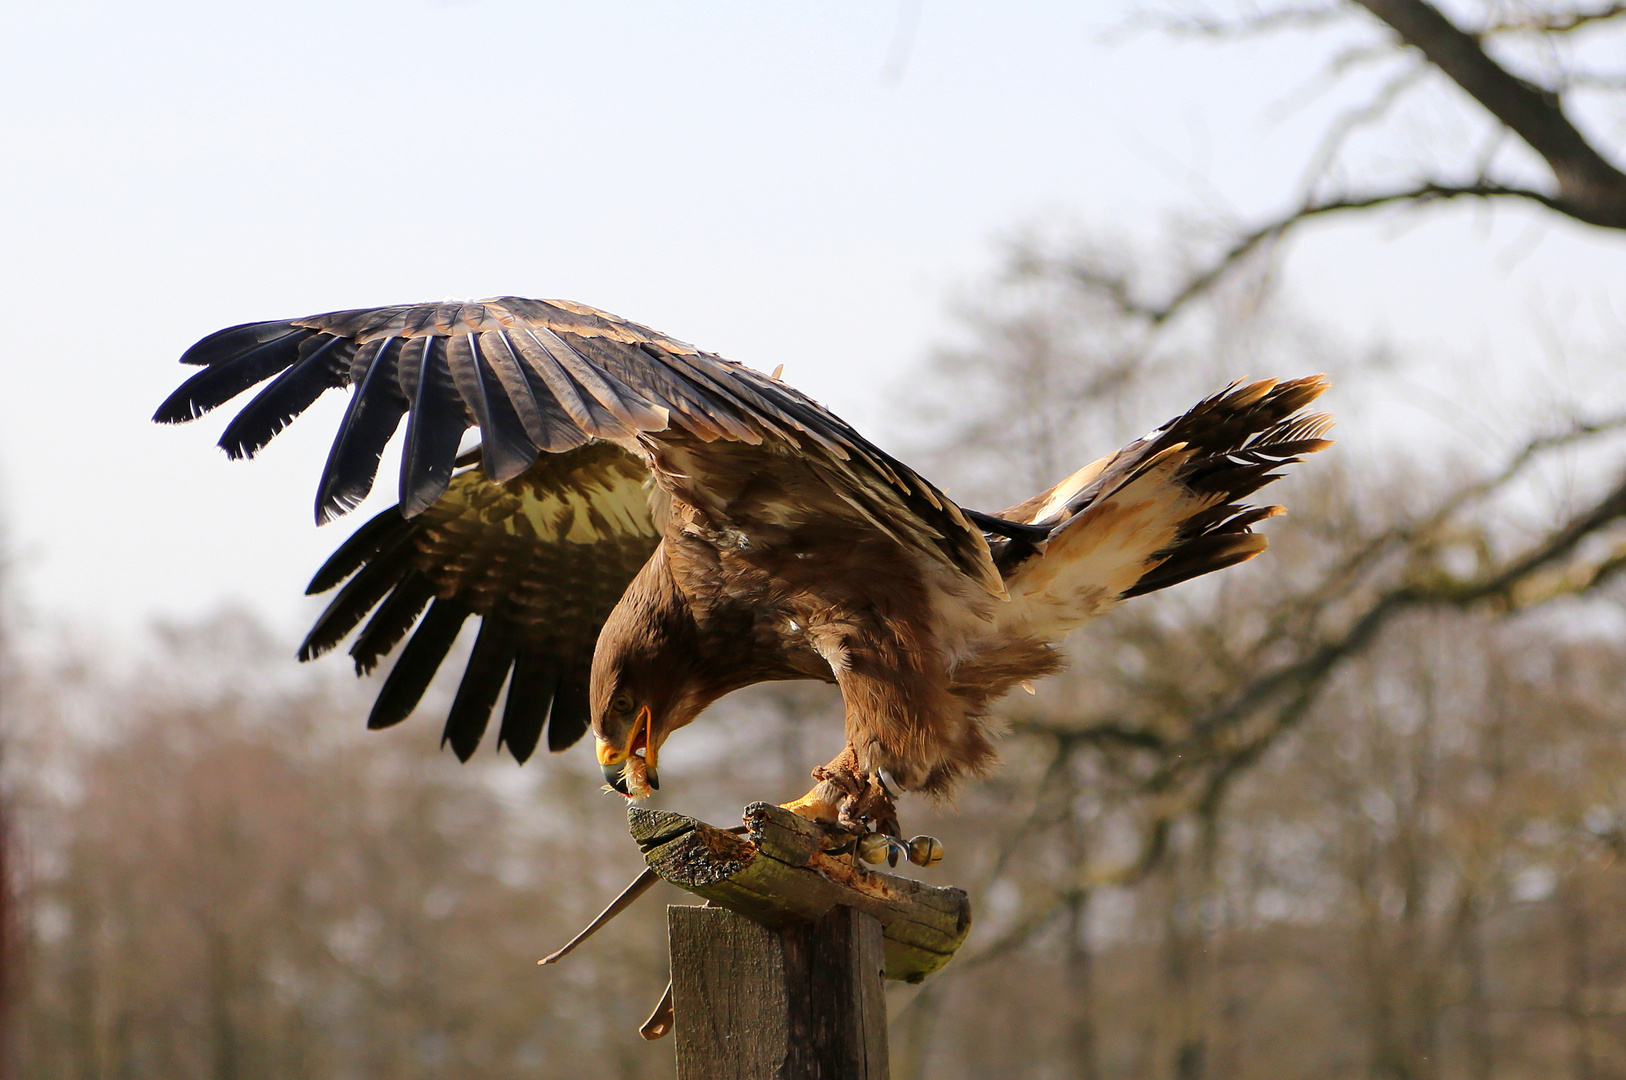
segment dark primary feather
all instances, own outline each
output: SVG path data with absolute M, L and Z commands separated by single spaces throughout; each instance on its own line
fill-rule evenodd
M 371 489 L 382 453 L 409 407 L 397 380 L 396 365 L 401 343 L 397 337 L 363 345 L 356 355 L 354 366 L 365 364 L 363 376 L 353 387 L 352 396 L 329 454 L 318 490 L 315 510 L 318 526 L 356 507 Z
M 554 657 L 534 652 L 522 652 L 517 656 L 510 680 L 498 738 L 499 747 L 506 746 L 517 761 L 523 763 L 532 755 L 539 741 L 560 681 L 560 663 Z M 572 744 L 581 733 L 577 732 L 561 746 L 549 748 L 558 750 Z M 556 721 L 554 731 L 560 727 Z
M 396 646 L 411 628 L 428 603 L 434 598 L 434 590 L 427 577 L 420 571 L 414 569 L 405 574 L 386 599 L 377 608 L 349 650 L 358 675 L 368 674 L 377 666 L 378 662 Z
M 528 366 L 540 382 L 540 397 L 553 400 L 577 428 L 587 435 L 610 439 L 631 430 L 660 430 L 666 426 L 666 417 L 631 392 L 622 393 L 584 358 L 582 352 L 545 326 L 522 327 L 511 332 L 495 331 L 487 335 Z
M 298 360 L 284 371 L 243 408 L 223 432 L 218 444 L 233 458 L 250 457 L 261 449 L 290 422 L 313 403 L 325 390 L 343 385 L 348 377 L 348 362 L 355 345 L 340 337 L 309 335 L 300 342 Z
M 369 557 L 365 564 L 347 582 L 318 618 L 299 649 L 299 660 L 312 660 L 334 648 L 411 570 L 409 542 L 411 534 L 404 530 L 397 533 Z
M 206 338 L 183 356 L 181 362 L 210 365 L 184 382 L 155 412 L 153 419 L 161 423 L 178 423 L 192 420 L 285 369 L 298 359 L 300 342 L 311 333 L 283 322 L 237 327 Z
M 294 333 L 304 335 L 310 333 L 291 322 L 270 321 L 240 324 L 217 331 L 205 337 L 186 350 L 180 358 L 182 364 L 197 366 L 211 366 L 242 357 L 262 346 Z
M 503 620 L 487 617 L 482 623 L 444 727 L 442 745 L 450 744 L 460 761 L 467 761 L 475 751 L 486 729 L 492 711 L 513 665 L 518 648 Z
M 1000 517 L 962 507 L 962 513 L 973 523 L 984 531 L 1008 539 L 1036 543 L 1047 538 L 1051 530 L 1048 526 L 1010 521 Z
M 305 595 L 315 595 L 333 588 L 352 574 L 366 561 L 374 556 L 381 546 L 410 532 L 409 524 L 395 507 L 374 516 L 342 543 L 317 571 L 305 590 Z
M 537 369 L 536 363 L 521 358 L 515 342 L 509 334 L 489 332 L 481 336 L 483 353 L 513 403 L 530 440 L 543 452 L 556 453 L 576 448 L 588 441 L 589 436 L 574 420 Z
M 425 337 L 414 351 L 418 358 L 400 477 L 400 512 L 407 517 L 415 516 L 438 500 L 450 482 L 462 434 L 466 427 L 465 411 L 446 363 L 446 339 Z
M 450 339 L 447 345 L 447 360 L 457 389 L 476 420 L 481 434 L 482 463 L 487 476 L 500 483 L 515 478 L 536 460 L 540 449 L 528 437 L 516 406 L 508 391 L 482 356 L 476 335 L 464 334 Z M 529 386 L 518 386 L 514 389 L 524 397 L 530 397 Z
M 557 752 L 573 744 L 588 730 L 590 719 L 589 679 L 590 669 L 590 653 L 587 658 L 579 660 L 561 681 L 555 695 L 549 719 L 548 738 L 550 751 Z
M 465 621 L 473 611 L 459 601 L 442 598 L 432 603 L 386 679 L 368 719 L 368 728 L 375 729 L 389 727 L 404 720 L 415 709 Z

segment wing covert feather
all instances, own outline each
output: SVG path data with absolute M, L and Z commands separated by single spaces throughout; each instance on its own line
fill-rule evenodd
M 408 517 L 424 513 L 446 490 L 458 444 L 468 426 L 479 427 L 485 475 L 500 483 L 518 477 L 544 454 L 568 451 L 592 439 L 614 442 L 656 463 L 660 444 L 671 438 L 761 446 L 764 468 L 784 459 L 783 450 L 819 460 L 813 464 L 857 518 L 950 564 L 999 595 L 1004 589 L 980 530 L 932 485 L 865 439 L 833 413 L 778 380 L 645 327 L 574 302 L 501 298 L 337 311 L 306 318 L 237 326 L 203 339 L 185 355 L 188 362 L 209 365 L 167 400 L 154 418 L 174 423 L 197 417 L 268 377 L 275 379 L 227 428 L 221 444 L 234 456 L 252 456 L 327 388 L 348 385 L 355 396 L 321 484 L 317 507 L 319 523 L 353 508 L 372 486 L 375 455 L 406 415 L 407 433 L 401 468 L 401 509 Z M 704 488 L 703 473 L 674 478 Z M 689 455 L 702 468 L 705 455 Z

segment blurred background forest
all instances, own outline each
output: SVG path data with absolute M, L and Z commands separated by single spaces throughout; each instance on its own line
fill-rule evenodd
M 1386 229 L 1452 204 L 1535 206 L 1557 228 L 1626 229 L 1623 5 L 1477 4 L 1451 8 L 1459 33 L 1419 0 L 1343 0 L 1311 7 L 1170 12 L 1136 17 L 1141 32 L 1231 40 L 1356 24 L 1364 35 L 1326 74 L 1365 80 L 1359 102 L 1308 149 L 1300 200 L 1275 219 L 1177 219 L 1162 242 L 1128 242 L 1089 228 L 1037 223 L 1005 243 L 998 273 L 961 290 L 957 331 L 892 399 L 890 444 L 967 505 L 991 510 L 1017 501 L 1235 377 L 1331 372 L 1329 408 L 1357 433 L 1270 490 L 1291 512 L 1266 526 L 1271 550 L 1248 565 L 1133 602 L 1074 636 L 1070 670 L 1007 702 L 1003 767 L 948 808 L 906 801 L 905 825 L 943 837 L 950 857 L 931 877 L 970 889 L 978 922 L 962 955 L 922 987 L 890 987 L 894 1076 L 1197 1080 L 1365 1077 L 1399 1080 L 1626 1077 L 1626 584 L 1626 327 L 1585 339 L 1554 312 L 1548 349 L 1437 392 L 1418 376 L 1434 358 L 1349 344 L 1301 312 L 1280 273 L 1282 243 L 1313 219 L 1347 214 L 1355 227 Z M 485 754 L 463 768 L 433 745 L 444 693 L 399 732 L 360 730 L 372 689 L 336 665 L 294 666 L 291 645 L 246 613 L 161 627 L 117 661 L 83 628 L 4 638 L 0 684 L 8 908 L 5 1059 L 18 1079 L 669 1077 L 670 1048 L 635 1037 L 666 978 L 660 892 L 557 968 L 534 967 L 638 871 L 619 805 L 583 749 L 523 770 Z M 792 798 L 839 743 L 839 700 L 829 687 L 792 685 L 743 691 L 668 746 L 658 804 L 728 823 L 748 800 Z

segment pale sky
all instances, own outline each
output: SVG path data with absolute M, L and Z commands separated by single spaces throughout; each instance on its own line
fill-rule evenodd
M 0 293 L 8 339 L 0 404 L 0 505 L 21 600 L 35 612 L 130 633 L 155 616 L 191 618 L 232 602 L 262 614 L 293 641 L 313 604 L 299 596 L 308 575 L 357 522 L 390 503 L 393 482 L 348 521 L 316 530 L 310 502 L 343 397 L 331 393 L 252 463 L 228 463 L 212 444 L 231 409 L 179 429 L 151 425 L 150 413 L 187 372 L 174 361 L 196 338 L 228 324 L 366 305 L 507 293 L 585 301 L 766 370 L 785 363 L 787 378 L 893 446 L 884 422 L 904 380 L 952 329 L 948 302 L 990 273 L 999 236 L 1052 217 L 1107 231 L 1151 236 L 1167 213 L 1224 203 L 1247 215 L 1285 205 L 1330 103 L 1285 112 L 1341 38 L 1337 34 L 1218 46 L 1145 35 L 1109 44 L 1101 36 L 1132 9 L 1120 0 L 924 0 L 901 75 L 886 73 L 913 2 L 722 0 L 544 3 L 537 0 L 68 3 L 9 3 L 0 14 Z M 1348 221 L 1307 232 L 1286 263 L 1294 302 L 1359 344 L 1390 338 L 1488 384 L 1516 384 L 1521 362 L 1555 336 L 1621 343 L 1623 241 L 1523 213 L 1451 211 L 1405 229 Z

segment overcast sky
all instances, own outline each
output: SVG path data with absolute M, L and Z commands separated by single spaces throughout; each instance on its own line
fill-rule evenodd
M 298 596 L 311 571 L 352 526 L 313 527 L 310 498 L 343 398 L 316 407 L 253 463 L 227 463 L 212 443 L 229 412 L 182 428 L 156 428 L 147 417 L 186 372 L 173 361 L 195 339 L 226 324 L 355 306 L 505 293 L 579 299 L 786 377 L 894 446 L 884 423 L 901 381 L 952 328 L 947 302 L 990 272 L 997 238 L 1038 220 L 1151 236 L 1168 212 L 1224 204 L 1246 215 L 1285 205 L 1331 102 L 1289 111 L 1340 36 L 1217 46 L 1142 35 L 1109 45 L 1101 36 L 1130 11 L 1122 2 L 923 0 L 911 34 L 911 0 L 544 2 L 538 0 L 69 3 L 9 3 L 0 17 L 0 273 L 7 338 L 0 408 L 0 504 L 21 597 L 33 609 L 132 633 L 153 616 L 190 617 L 233 602 L 263 613 L 291 637 L 311 605 Z M 1560 326 L 1618 341 L 1619 242 L 1523 214 L 1455 211 L 1402 230 L 1352 222 L 1318 229 L 1294 247 L 1288 277 L 1298 304 L 1358 342 L 1393 339 L 1496 381 Z M 353 520 L 389 504 L 390 482 Z

